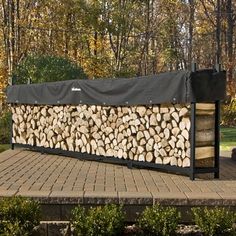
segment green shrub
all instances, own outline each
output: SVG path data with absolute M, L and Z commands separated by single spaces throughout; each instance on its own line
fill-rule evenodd
M 0 144 L 8 144 L 10 143 L 11 133 L 11 113 L 9 112 L 4 112 L 1 117 L 0 120 Z
M 177 228 L 179 220 L 180 220 L 180 212 L 178 212 L 176 208 L 172 207 L 162 207 L 159 205 L 154 205 L 156 206 L 148 207 L 146 208 L 139 217 L 138 220 L 138 226 L 143 230 L 143 234 L 146 235 L 153 235 L 168 236 L 174 233 Z
M 26 236 L 31 235 L 35 226 L 39 225 L 40 221 L 40 218 L 41 214 L 39 205 L 37 202 L 21 197 L 17 196 L 19 197 L 13 197 L 0 200 L 0 235 L 9 236 Z
M 206 208 L 192 208 L 192 212 L 194 217 L 195 222 L 200 228 L 207 236 L 224 235 L 235 235 L 235 232 L 233 232 L 233 224 L 236 220 L 236 216 L 234 212 L 229 211 L 224 208 L 217 208 L 209 209 L 205 207 Z
M 233 99 L 228 102 L 228 103 L 223 105 L 222 108 L 221 114 L 222 112 L 221 120 L 221 124 L 225 126 L 236 126 L 236 99 Z
M 111 205 L 106 205 L 102 207 L 101 206 L 90 209 L 86 215 L 84 208 L 79 206 L 75 208 L 72 212 L 72 226 L 76 235 L 80 236 L 84 235 L 89 236 L 108 236 L 119 235 L 123 232 L 124 228 L 124 216 L 123 211 L 121 206 Z
M 13 79 L 15 84 L 26 84 L 30 78 L 32 84 L 33 83 L 49 82 L 58 81 L 78 79 L 86 79 L 87 77 L 84 72 L 82 68 L 81 68 L 76 64 L 65 58 L 55 56 L 43 55 L 37 55 L 33 56 L 29 56 L 24 59 L 17 67 L 13 73 Z
M 72 210 L 72 216 L 71 223 L 73 228 L 76 235 L 81 236 L 86 235 L 87 231 L 87 221 L 84 207 L 78 206 Z

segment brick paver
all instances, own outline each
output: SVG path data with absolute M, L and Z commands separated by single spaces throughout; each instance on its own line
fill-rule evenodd
M 236 205 L 236 162 L 226 157 L 221 158 L 220 180 L 216 180 L 210 175 L 205 175 L 198 177 L 195 181 L 191 181 L 188 176 L 179 175 L 162 172 L 156 170 L 140 169 L 129 169 L 125 166 L 92 161 L 83 160 L 55 155 L 49 155 L 22 149 L 8 150 L 0 154 L 0 196 L 8 196 L 19 195 L 42 198 L 47 202 L 60 201 L 64 203 L 105 204 L 109 202 L 129 204 L 150 204 L 157 203 L 179 205 Z

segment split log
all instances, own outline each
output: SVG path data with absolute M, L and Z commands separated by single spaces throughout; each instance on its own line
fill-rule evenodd
M 182 167 L 189 167 L 190 165 L 190 159 L 189 158 L 185 158 L 182 163 Z
M 206 111 L 211 110 L 215 110 L 215 104 L 213 103 L 197 103 L 196 105 L 196 109 L 199 110 L 208 110 Z
M 153 160 L 153 153 L 152 152 L 148 152 L 146 155 L 145 160 L 148 162 L 152 162 Z
M 17 142 L 53 148 L 60 148 L 64 150 L 84 152 L 105 156 L 113 156 L 118 158 L 131 159 L 140 161 L 153 162 L 160 164 L 175 165 L 179 165 L 179 158 L 185 159 L 188 155 L 188 149 L 190 148 L 189 135 L 190 126 L 189 111 L 189 107 L 181 105 L 175 105 L 163 104 L 151 106 L 113 107 L 89 105 L 67 106 L 15 106 L 11 109 L 14 113 L 12 117 L 13 121 L 13 140 Z
M 171 115 L 175 120 L 178 124 L 179 122 L 179 118 L 180 120 L 178 113 L 177 112 L 173 112 Z
M 163 164 L 165 165 L 170 164 L 171 158 L 172 157 L 167 157 L 166 155 L 163 159 Z
M 207 158 L 214 157 L 214 147 L 212 146 L 209 146 L 205 147 L 196 147 L 195 152 L 195 158 L 198 159 L 203 159 Z
M 183 162 L 181 158 L 178 158 L 178 162 L 177 163 L 178 167 L 183 167 Z
M 196 134 L 196 145 L 199 146 L 206 146 L 213 145 L 214 143 L 215 138 L 215 134 L 214 130 L 203 130 L 201 131 L 197 131 Z
M 163 162 L 161 158 L 160 157 L 156 157 L 155 162 L 157 164 L 163 164 Z
M 177 166 L 177 158 L 174 156 L 172 156 L 170 160 L 170 165 L 173 166 Z
M 196 119 L 196 129 L 197 131 L 206 130 L 213 130 L 215 126 L 215 120 L 214 116 L 211 116 L 203 115 L 201 116 L 197 116 Z
M 184 107 L 180 109 L 179 113 L 179 117 L 184 116 L 187 114 L 188 114 L 189 110 L 185 107 Z

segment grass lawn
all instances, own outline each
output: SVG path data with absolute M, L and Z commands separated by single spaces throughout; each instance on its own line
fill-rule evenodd
M 231 151 L 233 147 L 236 147 L 236 127 L 234 128 L 227 128 L 223 127 L 220 129 L 221 133 L 221 139 L 220 146 L 221 150 L 226 151 Z
M 0 153 L 10 148 L 10 144 L 0 144 Z

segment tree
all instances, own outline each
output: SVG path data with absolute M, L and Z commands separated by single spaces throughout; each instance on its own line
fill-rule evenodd
M 87 77 L 81 68 L 67 59 L 59 57 L 51 56 L 28 56 L 17 66 L 13 73 L 13 79 L 14 83 L 19 84 L 24 84 L 28 82 L 29 79 L 31 83 L 36 83 L 47 82 L 67 80 L 78 79 L 86 79 Z

